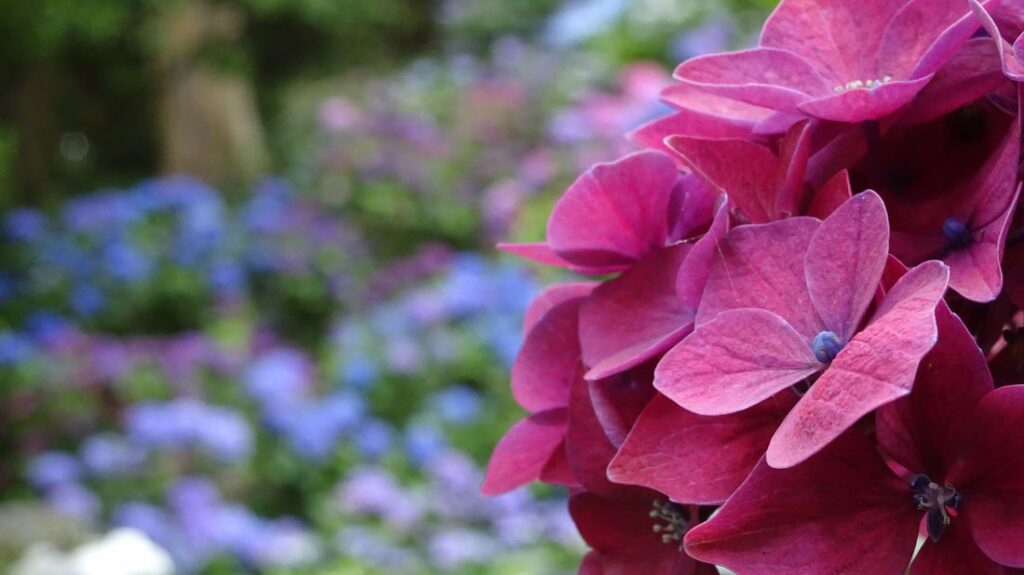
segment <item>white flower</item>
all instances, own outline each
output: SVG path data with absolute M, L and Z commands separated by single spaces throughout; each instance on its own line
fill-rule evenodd
M 174 575 L 174 565 L 171 556 L 140 532 L 129 529 L 116 529 L 101 540 L 86 544 L 75 550 L 69 557 L 69 574 L 74 575 Z

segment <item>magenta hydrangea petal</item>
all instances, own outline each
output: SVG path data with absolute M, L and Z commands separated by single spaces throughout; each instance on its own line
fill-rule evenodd
M 536 323 L 528 334 L 512 367 L 511 384 L 513 395 L 518 403 L 525 409 L 532 412 L 566 406 L 572 383 L 582 375 L 582 369 L 578 337 L 578 324 L 579 308 L 583 298 L 569 299 L 555 306 Z
M 730 202 L 725 198 L 720 198 L 711 225 L 704 235 L 693 244 L 686 257 L 681 264 L 675 282 L 675 290 L 680 302 L 687 308 L 696 312 L 700 305 L 711 271 L 712 263 L 717 255 L 721 245 L 729 230 L 729 212 Z
M 578 300 L 589 295 L 598 284 L 594 282 L 568 282 L 548 287 L 532 299 L 524 315 L 523 328 L 524 335 L 528 334 L 539 321 L 550 311 L 559 305 L 574 300 Z
M 589 491 L 608 495 L 616 493 L 626 488 L 612 483 L 608 480 L 606 470 L 616 451 L 595 412 L 590 394 L 590 383 L 580 380 L 573 384 L 569 405 L 569 417 L 566 435 L 566 449 L 570 467 L 580 484 Z
M 643 486 L 665 493 L 674 501 L 692 504 L 718 504 L 726 500 L 743 481 L 761 458 L 775 429 L 796 400 L 795 394 L 783 392 L 756 406 L 735 414 L 709 417 L 694 414 L 683 409 L 664 396 L 657 396 L 646 408 L 608 468 L 609 478 L 614 482 Z
M 842 205 L 852 197 L 852 193 L 849 175 L 846 170 L 842 170 L 830 179 L 815 192 L 807 209 L 807 215 L 821 219 L 825 219 L 833 213 Z
M 822 98 L 806 101 L 798 105 L 799 110 L 813 117 L 837 122 L 856 123 L 871 120 L 877 120 L 896 112 L 911 102 L 930 80 L 932 76 L 926 76 L 918 79 L 905 81 L 891 81 L 871 89 L 866 88 L 847 90 Z
M 911 394 L 879 409 L 876 415 L 878 441 L 885 454 L 913 473 L 921 473 L 933 477 L 945 477 L 959 457 L 960 442 L 975 406 L 994 387 L 984 354 L 961 320 L 943 302 L 936 310 L 938 341 L 921 363 Z
M 656 394 L 653 387 L 653 365 L 647 364 L 620 375 L 602 380 L 591 382 L 589 386 L 591 400 L 595 414 L 611 444 L 617 449 L 621 446 L 642 412 Z
M 764 401 L 779 391 L 797 383 L 824 368 L 815 357 L 808 339 L 796 331 L 781 317 L 762 309 L 738 309 L 724 312 L 711 321 L 698 327 L 693 333 L 668 352 L 658 365 L 655 372 L 655 387 L 685 409 L 704 415 L 719 415 L 738 412 Z
M 695 309 L 683 305 L 676 293 L 676 280 L 681 264 L 691 250 L 692 245 L 680 244 L 655 252 L 617 278 L 608 281 L 599 286 L 580 308 L 579 335 L 584 363 L 592 368 L 585 377 L 592 380 L 605 378 L 635 366 L 664 352 L 692 330 Z
M 1020 427 L 1024 417 L 1024 386 L 1015 385 L 999 388 L 987 395 L 978 403 L 967 432 L 964 448 L 964 466 L 946 479 L 964 493 L 965 502 L 959 518 L 966 521 L 977 544 L 988 557 L 1003 565 L 1020 568 L 1024 566 L 1024 547 L 1020 543 L 1024 538 L 1024 477 L 1024 433 Z
M 531 243 L 497 243 L 497 249 L 530 261 L 553 267 L 562 268 L 584 275 L 602 275 L 616 272 L 622 269 L 623 265 L 582 266 L 574 264 L 562 258 L 550 249 L 549 244 L 542 242 L 535 242 Z
M 731 120 L 702 114 L 686 110 L 674 113 L 651 121 L 637 128 L 628 135 L 628 139 L 644 148 L 656 150 L 674 155 L 671 149 L 665 144 L 665 140 L 676 135 L 718 139 L 723 138 L 741 138 L 749 136 L 753 125 L 747 125 Z
M 498 495 L 512 490 L 538 479 L 548 462 L 562 445 L 567 423 L 567 410 L 562 408 L 539 412 L 520 421 L 508 431 L 495 448 L 488 466 L 487 472 L 481 491 L 486 495 Z
M 808 120 L 804 120 L 791 127 L 780 143 L 778 158 L 780 168 L 776 174 L 776 181 L 774 187 L 774 204 L 772 213 L 776 215 L 776 219 L 802 214 L 802 206 L 804 193 L 806 186 L 805 177 L 811 150 L 812 131 Z
M 774 153 L 766 147 L 750 141 L 738 139 L 724 140 L 714 140 L 679 137 L 670 137 L 665 144 L 680 156 L 683 162 L 709 185 L 726 194 L 755 223 L 765 223 L 775 219 L 775 186 L 779 163 Z
M 969 6 L 964 0 L 910 0 L 892 18 L 885 30 L 878 49 L 878 70 L 896 78 L 918 78 L 934 74 L 963 46 L 980 26 L 980 22 L 971 14 Z
M 635 153 L 616 162 L 596 165 L 574 182 L 553 209 L 547 228 L 548 246 L 560 257 L 578 266 L 626 269 L 650 252 L 664 246 L 670 231 L 669 206 L 680 176 L 674 161 L 666 154 L 650 151 Z
M 816 69 L 798 56 L 785 50 L 766 48 L 758 48 L 744 51 L 702 56 L 684 62 L 675 71 L 676 78 L 685 85 L 695 87 L 715 96 L 726 97 L 757 106 L 774 110 L 792 110 L 799 104 L 815 95 L 820 96 L 831 92 L 832 86 L 818 74 Z
M 721 565 L 744 575 L 809 575 L 857 573 L 874 574 L 903 573 L 911 558 L 916 543 L 920 514 L 909 502 L 908 487 L 889 470 L 866 438 L 850 432 L 803 465 L 783 470 L 773 469 L 762 460 L 741 487 L 711 519 L 691 530 L 684 540 L 687 553 L 698 560 Z
M 940 543 L 925 542 L 923 547 L 914 560 L 909 575 L 1008 575 L 1007 570 L 987 557 L 978 547 L 964 521 L 956 518 L 947 526 Z
M 826 219 L 812 237 L 805 261 L 805 272 L 810 299 L 827 329 L 838 335 L 843 342 L 848 341 L 860 325 L 861 320 L 873 298 L 886 263 L 889 239 L 889 224 L 884 204 L 876 192 L 866 191 L 853 197 Z
M 996 44 L 989 38 L 976 38 L 971 40 L 946 63 L 936 74 L 933 79 L 918 95 L 913 104 L 901 119 L 901 123 L 908 125 L 917 125 L 937 119 L 973 102 L 991 92 L 1007 81 L 1002 72 L 1000 56 Z
M 877 52 L 884 30 L 907 0 L 866 0 L 855 2 L 844 0 L 783 0 L 766 22 L 760 40 L 760 45 L 787 50 L 812 63 L 830 78 L 842 80 L 843 85 L 848 81 L 873 79 L 877 71 Z
M 873 410 L 910 393 L 918 366 L 923 356 L 935 345 L 937 338 L 935 309 L 945 291 L 948 277 L 948 268 L 940 262 L 930 261 L 913 268 L 893 286 L 872 322 L 845 345 L 831 364 L 781 424 L 767 451 L 767 461 L 773 467 L 788 468 L 799 464 L 819 451 Z
M 766 224 L 740 226 L 732 229 L 723 241 L 716 246 L 716 253 L 698 311 L 696 325 L 706 323 L 723 311 L 740 308 L 755 308 L 767 310 L 781 316 L 797 331 L 811 339 L 823 328 L 811 302 L 804 275 L 804 261 L 810 241 L 821 222 L 811 218 L 795 217 Z

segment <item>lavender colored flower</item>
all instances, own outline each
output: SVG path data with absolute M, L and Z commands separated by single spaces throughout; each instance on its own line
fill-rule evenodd
M 76 482 L 82 476 L 82 469 L 77 459 L 71 455 L 63 452 L 50 451 L 35 456 L 28 464 L 26 471 L 26 477 L 30 483 L 38 489 L 47 490 L 55 488 L 59 486 Z
M 362 422 L 354 434 L 354 441 L 357 449 L 362 456 L 364 460 L 374 460 L 383 456 L 391 448 L 394 433 L 390 425 L 378 419 L 370 419 Z
M 110 433 L 105 433 L 92 436 L 86 439 L 79 450 L 79 457 L 90 474 L 100 477 L 104 476 L 129 473 L 138 469 L 145 460 L 145 453 L 121 436 Z
M 55 486 L 46 492 L 45 498 L 49 506 L 59 512 L 84 522 L 91 522 L 97 518 L 101 505 L 97 497 L 90 491 L 78 483 L 66 483 Z
M 131 407 L 126 416 L 126 428 L 130 437 L 141 445 L 155 449 L 177 449 L 198 447 L 225 461 L 236 461 L 247 457 L 252 447 L 252 433 L 247 421 L 242 414 L 229 408 L 207 405 L 192 399 L 180 399 L 165 403 L 140 403 Z
M 246 369 L 243 375 L 243 379 L 247 392 L 264 406 L 295 403 L 309 392 L 312 384 L 313 368 L 309 359 L 297 350 L 281 348 L 271 351 L 256 358 Z
M 432 535 L 428 543 L 428 551 L 431 561 L 442 570 L 448 571 L 471 563 L 483 563 L 492 558 L 500 549 L 499 544 L 493 539 L 481 533 L 462 529 L 447 529 Z
M 380 517 L 393 527 L 402 530 L 407 529 L 420 520 L 424 511 L 420 500 L 402 488 L 391 473 L 385 469 L 376 467 L 364 467 L 353 470 L 345 481 L 336 488 L 334 497 L 342 510 L 350 513 Z
M 453 385 L 442 390 L 433 397 L 431 403 L 433 410 L 445 421 L 460 423 L 464 423 L 474 420 L 479 416 L 482 407 L 480 396 L 475 390 L 463 385 Z
M 414 422 L 407 427 L 404 434 L 404 445 L 406 454 L 411 463 L 420 466 L 425 465 L 445 451 L 447 443 L 443 434 L 435 425 L 424 422 Z

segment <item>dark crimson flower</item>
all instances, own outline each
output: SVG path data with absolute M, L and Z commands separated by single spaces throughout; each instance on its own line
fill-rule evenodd
M 898 280 L 864 322 L 885 268 L 889 233 L 885 207 L 876 193 L 867 191 L 850 199 L 824 221 L 799 216 L 768 224 L 741 226 L 733 229 L 719 248 L 699 309 L 696 330 L 666 354 L 656 369 L 655 387 L 686 410 L 709 416 L 737 413 L 755 406 L 789 387 L 802 396 L 773 435 L 766 459 L 774 467 L 790 467 L 810 457 L 872 410 L 910 393 L 918 363 L 936 342 L 934 311 L 946 288 L 949 268 L 935 260 L 918 265 Z
M 684 62 L 675 72 L 680 82 L 713 95 L 725 97 L 797 117 L 804 116 L 849 123 L 881 119 L 908 104 L 981 25 L 961 0 L 956 0 L 783 0 L 764 27 L 757 49 L 703 56 Z
M 677 505 L 660 493 L 643 488 L 615 485 L 607 480 L 605 470 L 616 449 L 595 407 L 595 386 L 579 380 L 573 387 L 569 410 L 569 427 L 566 450 L 570 468 L 582 488 L 572 494 L 569 505 L 571 515 L 585 541 L 592 549 L 581 566 L 580 574 L 621 575 L 640 573 L 655 575 L 715 575 L 717 571 L 714 566 L 693 560 L 682 549 L 683 535 L 700 520 L 698 507 Z
M 709 185 L 727 195 L 747 221 L 754 223 L 765 223 L 791 216 L 804 214 L 825 218 L 851 196 L 850 184 L 847 172 L 841 171 L 813 193 L 805 183 L 807 166 L 811 150 L 811 132 L 808 121 L 804 121 L 794 125 L 780 143 L 778 155 L 766 146 L 744 139 L 710 139 L 673 136 L 666 141 L 666 145 L 681 157 L 682 163 L 690 168 Z
M 945 116 L 913 127 L 895 126 L 853 171 L 855 185 L 875 188 L 886 203 L 892 230 L 891 251 L 904 263 L 911 265 L 930 259 L 942 259 L 950 268 L 950 287 L 969 299 L 981 302 L 991 301 L 1001 292 L 1003 281 L 1001 264 L 1008 230 L 1018 196 L 1017 174 L 1020 149 L 1020 128 L 1017 118 L 984 101 L 978 101 Z
M 482 489 L 485 494 L 494 495 L 506 492 L 539 479 L 555 483 L 572 483 L 565 459 L 565 436 L 568 423 L 568 405 L 571 386 L 583 375 L 578 339 L 578 320 L 580 304 L 593 288 L 593 283 L 569 283 L 549 288 L 531 303 L 524 322 L 525 342 L 512 368 L 512 390 L 517 402 L 530 413 L 507 432 L 493 452 Z
M 778 471 L 762 461 L 748 479 L 711 520 L 691 530 L 685 538 L 686 550 L 696 558 L 721 564 L 746 575 L 777 573 L 904 573 L 913 556 L 910 575 L 1002 574 L 1024 566 L 1024 548 L 1019 544 L 1024 533 L 1024 434 L 1018 423 L 1024 418 L 1024 385 L 994 389 L 983 354 L 958 318 L 941 305 L 937 313 L 941 337 L 922 365 L 913 394 L 878 410 L 877 436 L 884 458 L 867 437 L 852 430 L 798 467 Z M 922 527 L 928 539 L 916 558 L 913 551 Z

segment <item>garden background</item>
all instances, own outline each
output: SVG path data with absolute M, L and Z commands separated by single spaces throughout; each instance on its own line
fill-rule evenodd
M 487 456 L 503 431 L 522 415 L 507 389 L 508 372 L 521 340 L 521 321 L 528 299 L 557 277 L 495 252 L 497 240 L 540 240 L 550 206 L 575 176 L 597 161 L 611 161 L 632 148 L 621 134 L 668 111 L 656 102 L 675 64 L 693 55 L 745 46 L 772 3 L 767 0 L 0 0 L 0 459 L 0 570 L 26 575 L 62 574 L 78 549 L 122 526 L 143 533 L 165 551 L 179 573 L 372 574 L 384 573 L 571 574 L 584 550 L 558 491 L 533 487 L 488 500 L 477 494 Z

